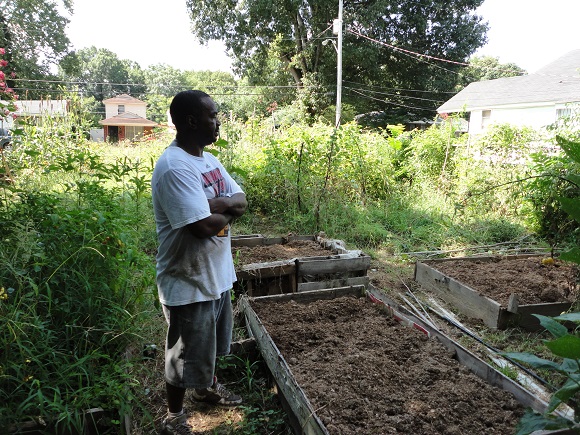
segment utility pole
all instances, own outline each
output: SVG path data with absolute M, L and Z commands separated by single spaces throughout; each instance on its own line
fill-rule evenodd
M 336 105 L 336 114 L 335 127 L 337 128 L 340 126 L 341 114 L 342 81 L 342 55 L 343 33 L 343 0 L 339 0 L 339 6 L 338 19 L 334 20 L 333 25 L 333 33 L 338 36 L 337 59 L 337 82 Z

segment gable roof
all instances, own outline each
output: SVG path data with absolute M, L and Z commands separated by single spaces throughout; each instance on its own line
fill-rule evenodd
M 560 103 L 580 102 L 580 49 L 570 52 L 532 74 L 522 76 L 496 79 L 471 83 L 465 88 L 437 109 L 438 113 L 467 112 L 478 109 L 487 109 L 509 105 L 536 105 Z
M 103 99 L 103 104 L 137 104 L 146 105 L 147 103 L 131 96 L 127 94 L 121 94 L 114 97 L 104 100 Z
M 125 112 L 98 122 L 102 125 L 117 126 L 141 126 L 145 127 L 149 126 L 153 127 L 158 125 L 157 123 L 141 117 L 133 113 L 129 112 Z

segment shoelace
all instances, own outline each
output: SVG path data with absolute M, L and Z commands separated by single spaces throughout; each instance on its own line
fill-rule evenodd
M 221 384 L 216 382 L 215 389 L 215 390 L 219 395 L 225 399 L 229 399 L 232 395 L 232 393 L 228 390 Z

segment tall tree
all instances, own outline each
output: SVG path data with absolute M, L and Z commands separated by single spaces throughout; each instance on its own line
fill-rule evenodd
M 138 98 L 143 96 L 146 90 L 144 73 L 136 62 L 128 60 L 122 60 L 113 52 L 108 49 L 93 47 L 81 49 L 65 60 L 69 66 L 68 71 L 61 71 L 62 77 L 67 80 L 78 83 L 79 88 L 87 95 L 93 97 L 100 102 L 106 99 L 122 93 L 126 93 Z
M 465 68 L 461 71 L 460 78 L 457 84 L 457 90 L 460 90 L 471 82 L 496 79 L 505 77 L 520 76 L 526 74 L 526 71 L 513 63 L 507 63 L 503 64 L 499 62 L 499 58 L 490 56 L 474 56 L 469 61 L 469 66 Z
M 345 89 L 344 100 L 362 109 L 390 110 L 413 116 L 432 114 L 439 102 L 431 93 L 451 91 L 457 81 L 459 65 L 440 61 L 465 62 L 486 40 L 487 25 L 474 13 L 484 0 L 353 0 L 344 3 L 343 79 L 345 84 L 352 83 L 355 89 Z M 323 41 L 332 38 L 332 23 L 338 12 L 338 2 L 334 0 L 286 0 L 275 2 L 267 0 L 250 0 L 240 3 L 233 0 L 187 0 L 194 34 L 203 42 L 213 39 L 223 40 L 234 59 L 234 67 L 238 74 L 253 77 L 256 81 L 266 78 L 265 71 L 270 57 L 274 56 L 285 65 L 288 75 L 298 87 L 302 86 L 305 78 L 318 81 L 329 88 L 336 83 L 336 53 L 332 43 L 323 45 Z M 371 89 L 393 89 L 388 96 Z
M 50 72 L 51 66 L 56 65 L 69 51 L 70 42 L 64 30 L 69 20 L 61 15 L 60 10 L 72 11 L 73 0 L 0 0 L 0 46 L 6 50 L 5 58 L 10 66 L 10 72 L 15 74 L 14 80 L 8 82 L 9 86 L 14 87 L 19 91 L 21 98 L 32 97 L 36 98 L 51 90 L 51 85 L 47 84 L 46 79 L 53 77 Z

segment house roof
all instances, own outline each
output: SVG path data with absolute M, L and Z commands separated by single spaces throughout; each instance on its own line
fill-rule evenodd
M 129 112 L 125 112 L 98 122 L 102 125 L 113 126 L 141 126 L 146 127 L 151 126 L 151 127 L 159 125 L 157 123 L 141 117 L 133 113 Z
M 121 94 L 114 97 L 104 100 L 103 99 L 103 104 L 137 104 L 146 105 L 147 103 L 131 96 L 127 94 Z
M 535 106 L 549 104 L 562 104 L 574 102 L 580 102 L 580 49 L 570 52 L 532 74 L 522 76 L 496 79 L 471 83 L 465 88 L 437 109 L 438 113 L 446 113 L 487 109 L 511 105 L 531 105 Z

